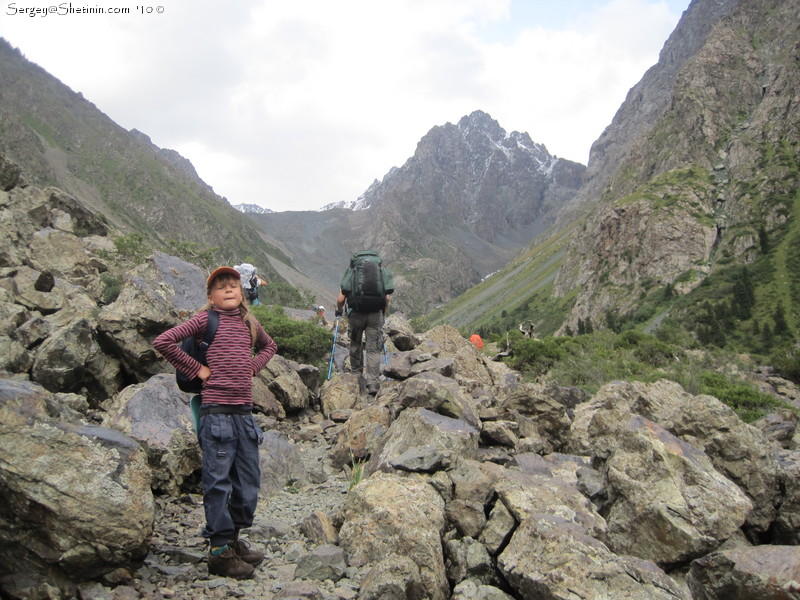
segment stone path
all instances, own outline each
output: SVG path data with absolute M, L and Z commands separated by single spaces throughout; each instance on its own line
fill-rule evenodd
M 113 588 L 94 584 L 85 585 L 80 589 L 82 600 L 186 599 L 207 598 L 246 598 L 250 600 L 290 599 L 351 600 L 356 599 L 360 579 L 365 574 L 356 569 L 348 569 L 346 576 L 338 581 L 314 581 L 295 578 L 297 563 L 320 544 L 308 539 L 301 531 L 302 522 L 317 510 L 334 516 L 344 502 L 350 483 L 345 473 L 326 466 L 327 481 L 321 483 L 301 484 L 293 481 L 282 490 L 260 499 L 254 525 L 242 537 L 265 551 L 265 560 L 257 566 L 254 579 L 240 581 L 209 575 L 206 566 L 207 542 L 201 535 L 204 518 L 201 494 L 190 493 L 177 497 L 157 497 L 158 513 L 150 553 L 143 566 L 133 573 L 133 579 Z M 307 470 L 319 472 L 330 447 L 318 442 L 294 441 Z M 284 421 L 278 428 L 286 431 L 292 425 Z M 128 580 L 129 572 L 119 572 L 120 580 Z

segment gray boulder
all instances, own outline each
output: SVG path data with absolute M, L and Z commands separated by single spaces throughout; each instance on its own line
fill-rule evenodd
M 581 453 L 590 445 L 586 433 L 594 414 L 602 408 L 614 408 L 631 411 L 657 423 L 678 437 L 704 452 L 711 460 L 715 469 L 735 483 L 752 499 L 754 508 L 747 517 L 747 527 L 755 537 L 766 532 L 776 515 L 776 507 L 780 502 L 780 489 L 778 483 L 778 464 L 775 458 L 772 444 L 760 430 L 743 422 L 731 408 L 712 396 L 694 396 L 686 392 L 675 382 L 663 380 L 650 384 L 635 382 L 618 382 L 606 385 L 596 393 L 591 402 L 577 407 L 569 445 L 572 452 Z
M 582 598 L 617 600 L 692 600 L 690 595 L 653 563 L 616 554 L 595 538 L 588 536 L 580 526 L 554 517 L 542 517 L 525 520 L 515 532 L 508 545 L 498 558 L 498 567 L 518 595 L 523 598 L 543 598 L 563 600 Z
M 423 479 L 412 476 L 403 477 L 387 473 L 376 473 L 355 486 L 348 495 L 343 511 L 343 523 L 340 529 L 340 545 L 345 549 L 350 566 L 374 565 L 393 555 L 410 558 L 419 570 L 419 578 L 426 598 L 433 600 L 446 600 L 449 596 L 449 586 L 446 578 L 441 538 L 445 526 L 444 502 L 437 492 Z
M 200 450 L 189 403 L 191 396 L 179 390 L 172 375 L 163 374 L 152 377 L 145 383 L 127 387 L 106 406 L 106 416 L 103 425 L 123 432 L 140 442 L 147 451 L 149 464 L 153 472 L 152 488 L 163 493 L 177 494 L 185 479 L 200 468 L 202 463 Z
M 689 571 L 687 582 L 693 594 L 694 600 L 748 600 L 773 598 L 792 599 L 800 597 L 800 546 L 771 546 L 767 545 L 719 551 L 694 561 Z
M 150 486 L 152 476 L 145 451 L 135 440 L 113 429 L 56 419 L 58 399 L 34 383 L 0 380 L 0 492 L 7 510 L 0 512 L 0 557 L 4 574 L 0 587 L 10 593 L 25 597 L 27 591 L 45 582 L 68 591 L 74 589 L 74 583 L 95 577 L 140 560 L 146 555 L 155 517 L 155 505 Z
M 732 482 L 717 472 L 706 454 L 673 435 L 656 423 L 623 410 L 603 409 L 595 415 L 589 428 L 592 452 L 605 479 L 609 501 L 603 509 L 608 525 L 605 541 L 612 550 L 621 554 L 629 554 L 667 566 L 673 566 L 704 555 L 735 534 L 753 508 L 752 501 Z
M 423 408 L 410 408 L 403 411 L 391 425 L 381 441 L 381 445 L 367 464 L 365 472 L 370 473 L 380 470 L 394 471 L 393 463 L 402 455 L 414 448 L 427 448 L 440 451 L 449 457 L 476 458 L 479 438 L 479 431 L 465 421 L 444 416 Z

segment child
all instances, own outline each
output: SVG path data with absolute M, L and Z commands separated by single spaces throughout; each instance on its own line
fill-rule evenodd
M 238 539 L 240 529 L 252 526 L 260 485 L 259 445 L 263 440 L 263 434 L 252 416 L 252 378 L 276 353 L 278 347 L 250 312 L 244 296 L 239 272 L 229 267 L 220 267 L 211 273 L 207 281 L 208 306 L 184 323 L 158 335 L 152 345 L 178 370 L 190 377 L 201 377 L 203 384 L 198 436 L 202 453 L 202 476 L 206 524 L 203 534 L 210 539 L 209 573 L 241 579 L 253 576 L 255 566 L 263 560 L 264 554 Z M 219 312 L 219 326 L 207 353 L 207 367 L 181 350 L 179 344 L 184 338 L 192 336 L 202 341 L 208 320 L 208 308 Z

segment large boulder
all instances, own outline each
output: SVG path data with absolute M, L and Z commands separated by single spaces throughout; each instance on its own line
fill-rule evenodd
M 287 414 L 296 414 L 309 407 L 316 398 L 315 390 L 310 389 L 298 371 L 298 364 L 279 355 L 275 355 L 267 364 L 265 368 L 259 373 L 259 377 L 267 383 L 269 389 L 281 405 Z
M 522 522 L 530 518 L 538 518 L 544 514 L 579 525 L 586 533 L 595 537 L 602 537 L 606 531 L 606 522 L 588 498 L 578 491 L 577 487 L 561 479 L 541 474 L 531 474 L 508 470 L 495 484 L 495 490 L 499 498 L 518 522 Z
M 391 415 L 389 409 L 384 406 L 375 405 L 367 407 L 352 414 L 347 420 L 337 435 L 329 454 L 334 465 L 341 467 L 354 461 L 364 461 L 370 458 L 380 445 L 382 438 L 387 431 L 391 424 Z
M 512 411 L 528 418 L 536 428 L 538 434 L 549 441 L 555 449 L 560 449 L 566 444 L 572 421 L 569 414 L 570 405 L 564 402 L 558 393 L 558 388 L 548 387 L 539 384 L 529 383 L 523 383 L 509 388 L 503 395 L 499 407 L 507 411 Z
M 720 600 L 791 599 L 800 598 L 800 547 L 794 546 L 765 546 L 743 547 L 715 552 L 692 562 L 687 581 L 695 600 Z
M 261 475 L 261 483 L 260 490 L 263 495 L 267 496 L 285 488 L 288 482 L 305 484 L 309 482 L 311 477 L 303 461 L 297 446 L 283 433 L 273 430 L 264 431 L 264 439 L 259 451 Z
M 546 598 L 556 600 L 571 600 L 577 598 L 628 600 L 691 600 L 691 596 L 663 571 L 651 562 L 615 554 L 597 539 L 587 535 L 580 526 L 553 516 L 525 520 L 514 533 L 510 541 L 498 558 L 498 567 L 520 598 Z
M 476 402 L 453 380 L 438 373 L 421 373 L 401 383 L 397 392 L 396 400 L 403 408 L 420 407 L 456 419 L 464 420 L 476 428 L 480 427 Z
M 354 408 L 358 400 L 359 392 L 359 383 L 358 376 L 354 374 L 336 374 L 322 385 L 320 392 L 320 402 L 323 415 L 328 419 L 334 411 L 348 410 Z
M 379 470 L 392 471 L 398 469 L 398 463 L 402 463 L 402 457 L 418 452 L 430 456 L 439 456 L 438 470 L 444 468 L 456 458 L 476 458 L 480 433 L 476 428 L 465 421 L 444 416 L 424 408 L 410 408 L 403 411 L 391 425 L 381 441 L 380 447 L 372 456 L 365 469 L 368 474 Z
M 449 325 L 442 325 L 434 328 L 419 337 L 438 347 L 440 356 L 445 356 L 454 360 L 454 377 L 461 381 L 476 381 L 483 384 L 503 383 L 494 369 L 498 366 L 484 356 L 467 340 L 463 337 L 457 329 Z
M 800 484 L 800 450 L 778 450 L 777 457 L 780 467 L 780 483 L 783 490 L 783 497 L 771 531 L 773 538 L 773 543 L 792 545 L 800 545 Z
M 117 568 L 140 560 L 146 555 L 155 517 L 155 505 L 150 486 L 152 476 L 144 449 L 133 439 L 113 429 L 57 419 L 59 399 L 34 383 L 0 380 L 0 497 L 3 508 L 0 512 L 0 588 L 15 597 L 26 597 L 36 588 L 46 583 L 73 595 L 75 582 L 100 576 Z
M 411 351 L 421 342 L 415 334 L 410 324 L 402 313 L 398 312 L 393 312 L 385 321 L 384 326 L 384 330 L 397 350 L 402 351 Z
M 424 597 L 434 600 L 446 600 L 449 596 L 441 539 L 445 524 L 444 501 L 431 485 L 414 476 L 404 477 L 386 473 L 376 473 L 355 486 L 348 495 L 343 511 L 343 523 L 340 529 L 340 545 L 345 549 L 350 566 L 362 566 L 380 563 L 392 556 L 410 558 L 419 570 L 419 579 L 425 593 Z M 415 577 L 415 573 L 408 573 L 408 577 Z
M 592 453 L 606 481 L 608 500 L 604 509 L 608 526 L 605 541 L 614 552 L 633 555 L 665 566 L 674 566 L 699 557 L 715 549 L 738 531 L 753 508 L 752 501 L 732 482 L 717 472 L 706 454 L 670 433 L 658 424 L 624 410 L 603 409 L 595 415 L 589 427 Z
M 177 388 L 174 376 L 163 374 L 152 377 L 146 383 L 129 386 L 105 406 L 106 416 L 103 425 L 121 431 L 140 442 L 147 451 L 149 464 L 153 472 L 152 489 L 169 494 L 177 494 L 186 478 L 201 468 L 201 455 L 189 402 L 191 397 Z
M 732 409 L 714 397 L 706 395 L 694 396 L 688 393 L 677 383 L 665 380 L 649 384 L 634 382 L 616 382 L 605 386 L 595 394 L 591 401 L 577 407 L 569 447 L 578 454 L 590 444 L 586 435 L 589 424 L 597 410 L 613 407 L 633 412 L 657 423 L 678 437 L 704 452 L 711 460 L 716 470 L 737 484 L 752 499 L 754 508 L 748 516 L 746 527 L 757 537 L 767 532 L 776 515 L 776 507 L 780 500 L 779 466 L 768 438 L 758 429 L 743 422 Z
M 113 303 L 103 307 L 97 317 L 97 327 L 106 347 L 123 361 L 128 372 L 135 374 L 142 381 L 155 374 L 174 371 L 170 365 L 157 354 L 152 345 L 152 340 L 162 332 L 176 325 L 193 314 L 189 312 L 181 313 L 172 302 L 173 294 L 172 288 L 165 283 L 154 278 L 152 263 L 140 266 L 125 279 L 119 296 Z M 202 307 L 204 295 L 198 298 L 199 307 Z

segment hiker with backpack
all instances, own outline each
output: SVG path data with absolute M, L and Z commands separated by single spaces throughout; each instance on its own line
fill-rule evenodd
M 152 345 L 172 365 L 190 379 L 197 377 L 202 381 L 200 414 L 197 432 L 202 454 L 203 499 L 206 523 L 202 534 L 210 540 L 208 573 L 240 579 L 252 577 L 255 566 L 263 560 L 265 554 L 239 539 L 239 531 L 252 525 L 260 488 L 259 445 L 265 437 L 253 417 L 252 379 L 277 352 L 277 346 L 250 311 L 245 301 L 240 272 L 225 265 L 213 271 L 207 279 L 207 306 L 185 322 L 166 331 L 155 338 Z M 206 329 L 218 321 L 216 332 L 206 348 L 206 365 L 199 362 L 179 346 L 184 338 L 193 337 L 199 342 L 206 339 Z
M 257 273 L 257 267 L 249 263 L 243 263 L 233 267 L 240 273 L 243 290 L 246 298 L 250 305 L 260 305 L 258 293 L 258 287 L 266 285 L 266 282 L 259 277 Z
M 368 393 L 373 396 L 378 392 L 380 385 L 381 364 L 383 348 L 382 327 L 394 287 L 391 271 L 383 267 L 381 258 L 376 251 L 361 251 L 353 254 L 348 267 L 343 274 L 335 314 L 338 317 L 342 316 L 346 303 L 348 315 L 350 371 L 360 375 Z M 364 369 L 364 350 L 366 350 L 366 372 L 362 373 Z

